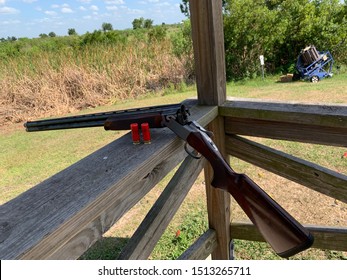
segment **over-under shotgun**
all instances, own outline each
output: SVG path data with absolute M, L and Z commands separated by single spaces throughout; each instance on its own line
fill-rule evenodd
M 214 177 L 211 183 L 212 186 L 221 189 L 230 193 L 257 228 L 264 238 L 271 246 L 278 255 L 282 257 L 290 257 L 310 247 L 313 243 L 313 237 L 307 229 L 306 229 L 254 182 L 247 175 L 236 173 L 224 159 L 211 138 L 211 133 L 207 131 L 196 122 L 189 120 L 189 111 L 183 104 L 175 104 L 161 106 L 85 115 L 29 122 L 25 123 L 26 131 L 37 131 L 57 129 L 62 129 L 99 126 L 103 126 L 107 130 L 128 130 L 131 123 L 139 123 L 148 122 L 151 128 L 167 127 L 209 161 L 214 171 Z M 187 153 L 192 154 L 188 150 L 185 146 Z

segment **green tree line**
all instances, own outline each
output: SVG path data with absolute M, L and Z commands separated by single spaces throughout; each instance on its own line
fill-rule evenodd
M 104 44 L 112 44 L 115 46 L 121 44 L 125 44 L 130 40 L 136 38 L 144 41 L 153 42 L 164 39 L 167 35 L 167 31 L 168 27 L 164 24 L 156 26 L 153 25 L 153 20 L 140 18 L 133 21 L 133 29 L 123 30 L 114 30 L 111 23 L 103 23 L 101 29 L 79 35 L 74 28 L 70 28 L 66 31 L 68 36 L 57 36 L 53 31 L 48 34 L 41 33 L 38 38 L 18 38 L 14 37 L 2 38 L 0 40 L 0 58 L 5 62 L 7 58 L 11 58 L 30 55 L 48 51 L 52 51 L 54 52 L 69 49 L 80 50 L 84 47 L 89 45 Z
M 225 48 L 226 54 L 227 79 L 251 78 L 259 74 L 259 56 L 264 54 L 267 72 L 290 72 L 294 71 L 296 60 L 302 49 L 309 45 L 315 45 L 318 50 L 322 51 L 329 50 L 338 64 L 347 64 L 347 0 L 342 1 L 338 0 L 223 0 Z M 181 11 L 189 17 L 188 0 L 182 0 Z

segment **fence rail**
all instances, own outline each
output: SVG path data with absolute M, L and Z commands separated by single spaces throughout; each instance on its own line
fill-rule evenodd
M 0 207 L 0 259 L 76 259 L 81 255 L 169 172 L 185 158 L 183 143 L 166 129 L 159 129 L 152 132 L 153 144 L 144 146 L 133 146 L 129 135 L 124 136 L 50 178 L 11 201 Z M 276 150 L 237 135 L 229 134 L 234 128 L 230 126 L 232 122 L 225 121 L 226 138 L 225 145 L 227 153 L 336 199 L 347 202 L 347 176 L 285 153 Z M 183 162 L 177 172 L 120 255 L 120 259 L 144 259 L 148 257 L 185 197 L 204 165 L 204 160 L 196 161 L 188 157 Z M 347 250 L 347 228 L 338 228 L 319 226 L 307 226 L 315 235 L 314 247 L 337 250 Z M 218 116 L 218 111 L 230 119 L 249 105 L 244 100 L 238 109 L 238 101 L 234 100 L 231 107 L 229 101 L 219 108 L 214 106 L 197 106 L 192 109 L 193 117 L 205 126 Z M 216 232 L 211 229 L 196 242 L 180 259 L 204 258 L 217 247 Z M 340 113 L 332 115 L 323 114 L 326 107 L 322 106 L 322 113 L 319 120 L 319 106 L 305 104 L 303 111 L 308 112 L 314 107 L 317 114 L 316 123 L 323 123 L 327 127 L 326 117 L 331 124 L 331 130 L 336 129 L 335 119 L 341 129 L 346 129 L 338 122 L 345 117 L 347 107 L 339 106 Z M 256 229 L 250 224 L 231 224 L 231 238 L 251 240 L 262 240 Z M 287 104 L 286 109 L 286 117 L 282 117 L 281 123 L 287 123 L 299 114 L 305 114 L 294 104 Z M 258 107 L 253 99 L 252 103 L 261 119 L 266 114 L 262 112 L 263 101 Z M 301 125 L 313 120 L 300 118 Z M 289 107 L 296 108 L 295 112 L 287 112 Z M 278 104 L 266 104 L 272 108 Z M 253 114 L 252 119 L 257 121 L 257 116 Z M 296 140 L 301 140 L 299 134 Z
M 167 129 L 153 129 L 152 134 L 153 144 L 133 146 L 129 134 L 111 143 L 73 165 L 36 186 L 0 207 L 0 259 L 76 259 L 81 255 L 94 243 L 118 220 L 162 179 L 184 159 L 186 154 L 183 148 L 183 142 Z M 218 115 L 218 108 L 214 106 L 192 108 L 192 116 L 205 126 Z

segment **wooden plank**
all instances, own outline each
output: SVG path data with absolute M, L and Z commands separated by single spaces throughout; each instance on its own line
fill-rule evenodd
M 230 154 L 255 165 L 288 179 L 308 187 L 314 190 L 344 202 L 347 203 L 347 176 L 315 164 L 274 149 L 247 139 L 233 135 L 228 135 L 226 138 L 226 151 Z
M 192 34 L 194 53 L 195 67 L 199 104 L 204 105 L 221 105 L 226 99 L 226 77 L 225 64 L 224 41 L 222 6 L 222 0 L 189 0 L 190 12 L 190 17 L 192 29 Z
M 76 259 L 83 253 L 128 210 L 135 204 L 167 173 L 186 156 L 182 146 L 183 142 L 167 129 L 151 129 L 152 145 L 133 145 L 129 134 L 113 142 L 52 177 L 7 203 L 0 206 L 0 259 Z M 216 107 L 204 107 L 192 108 L 192 118 L 206 125 L 217 115 Z
M 167 186 L 149 212 L 128 243 L 123 249 L 119 257 L 119 259 L 143 260 L 149 257 L 158 241 L 171 221 L 197 178 L 203 169 L 204 163 L 204 159 L 196 160 L 189 156 L 188 156 L 181 165 Z
M 221 105 L 226 99 L 226 84 L 224 42 L 223 27 L 222 0 L 191 0 L 189 2 L 191 19 L 195 66 L 199 104 L 210 105 Z M 212 259 L 229 259 L 229 248 L 230 236 L 229 232 L 230 216 L 230 194 L 213 188 L 210 184 L 213 174 L 212 168 L 208 165 L 205 169 L 205 176 L 209 218 L 210 227 L 216 230 L 219 247 L 212 254 Z M 224 154 L 223 144 L 224 142 L 224 127 L 220 118 L 210 129 L 214 132 L 216 145 L 218 146 L 222 154 Z
M 224 103 L 219 109 L 221 115 L 226 117 L 226 133 L 255 136 L 304 142 L 328 145 L 341 146 L 347 146 L 347 105 L 325 104 L 306 104 L 291 102 L 286 103 L 263 101 L 251 99 L 234 99 Z
M 342 251 L 347 251 L 347 227 L 328 227 L 318 226 L 304 225 L 313 235 L 315 239 L 312 248 L 313 248 Z M 236 222 L 231 224 L 231 235 L 233 239 L 239 239 L 253 241 L 265 242 L 265 241 L 253 224 L 246 222 Z
M 211 184 L 214 174 L 212 167 L 208 164 L 205 169 L 205 176 L 207 200 L 207 206 L 209 221 L 209 227 L 215 230 L 217 234 L 218 246 L 212 253 L 212 259 L 221 259 L 225 260 L 230 259 L 230 255 L 229 245 L 231 240 L 229 226 L 230 228 L 230 205 L 231 201 L 229 192 L 214 188 Z M 225 144 L 223 126 L 223 118 L 216 118 L 208 127 L 209 130 L 213 131 L 215 140 L 214 140 L 221 152 L 225 151 Z
M 336 104 L 316 104 L 308 103 L 286 102 L 285 103 L 281 102 L 253 99 L 231 98 L 223 104 L 219 109 L 221 115 L 227 117 L 232 117 L 244 119 L 249 119 L 269 121 L 317 126 L 342 128 L 346 129 L 347 125 L 347 104 L 338 105 Z
M 210 229 L 204 233 L 200 238 L 179 257 L 178 260 L 203 260 L 207 258 L 214 250 L 217 246 L 217 240 L 216 233 L 214 230 Z
M 347 126 L 342 128 L 303 124 L 287 123 L 283 122 L 253 119 L 227 117 L 225 121 L 225 129 L 226 133 L 268 138 L 285 140 L 326 145 L 347 147 Z

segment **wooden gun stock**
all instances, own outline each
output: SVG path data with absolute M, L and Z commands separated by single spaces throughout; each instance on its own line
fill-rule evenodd
M 264 191 L 246 175 L 235 173 L 224 159 L 213 143 L 203 132 L 196 131 L 190 133 L 187 138 L 188 144 L 204 156 L 210 163 L 214 171 L 214 177 L 211 183 L 214 187 L 222 189 L 230 193 L 257 228 L 265 239 L 279 256 L 284 257 L 289 257 L 298 253 L 310 247 L 313 242 L 313 237 L 308 231 L 277 203 Z

